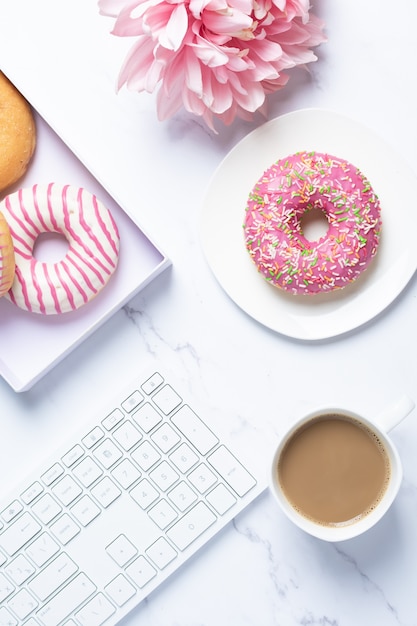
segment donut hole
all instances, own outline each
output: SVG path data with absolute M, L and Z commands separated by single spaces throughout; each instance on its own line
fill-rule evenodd
M 53 263 L 61 261 L 67 253 L 69 248 L 69 244 L 66 238 L 63 234 L 54 232 L 47 232 L 39 234 L 34 244 L 33 255 L 38 262 Z
M 306 210 L 300 219 L 300 224 L 303 235 L 309 241 L 313 242 L 318 240 L 325 236 L 329 229 L 329 221 L 324 211 L 319 207 L 313 207 Z

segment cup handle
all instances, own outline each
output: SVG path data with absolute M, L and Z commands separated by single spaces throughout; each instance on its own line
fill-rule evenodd
M 377 416 L 376 423 L 386 432 L 388 432 L 400 423 L 415 407 L 415 403 L 408 395 L 404 395 L 388 407 Z

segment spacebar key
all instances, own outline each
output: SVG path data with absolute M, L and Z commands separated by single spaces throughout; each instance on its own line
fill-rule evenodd
M 185 549 L 217 520 L 216 516 L 213 513 L 203 502 L 200 502 L 167 531 L 167 535 L 176 546 L 181 550 Z
M 86 600 L 91 595 L 96 591 L 95 585 L 89 580 L 85 574 L 80 573 L 55 596 L 36 614 L 44 626 L 55 626 L 59 623 Z

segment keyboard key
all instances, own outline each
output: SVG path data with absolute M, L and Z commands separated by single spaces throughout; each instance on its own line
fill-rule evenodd
M 77 619 L 82 626 L 100 626 L 115 612 L 115 608 L 103 594 L 99 593 L 91 600 L 78 612 L 75 615 Z
M 72 514 L 81 525 L 85 527 L 101 513 L 101 510 L 93 501 L 88 495 L 83 495 L 80 499 L 76 504 L 72 506 L 70 510 Z
M 40 525 L 29 512 L 26 512 L 3 532 L 0 538 L 0 545 L 6 553 L 12 556 L 40 531 L 42 527 Z
M 61 506 L 54 500 L 51 495 L 47 493 L 42 496 L 32 507 L 33 512 L 42 523 L 47 524 L 59 514 L 62 510 Z
M 136 594 L 136 589 L 127 579 L 123 574 L 119 574 L 118 576 L 107 585 L 105 587 L 105 591 L 116 604 L 120 607 L 122 606 L 130 599 Z
M 182 403 L 182 399 L 174 390 L 169 384 L 166 384 L 158 391 L 153 395 L 152 400 L 156 405 L 165 415 L 169 415 L 174 410 Z
M 164 378 L 157 372 L 144 382 L 141 386 L 142 391 L 147 395 L 150 395 L 156 389 L 164 382 Z
M 144 399 L 142 395 L 139 391 L 135 390 L 128 398 L 121 403 L 122 408 L 128 413 L 129 413 L 137 407 L 142 403 Z
M 113 542 L 106 547 L 106 551 L 111 557 L 120 567 L 124 567 L 132 558 L 136 556 L 138 551 L 136 547 L 132 544 L 126 536 L 122 534 L 116 538 Z
M 169 457 L 173 464 L 177 467 L 179 471 L 185 474 L 199 461 L 199 457 L 195 453 L 186 443 L 182 443 Z
M 211 455 L 207 459 L 208 461 L 238 495 L 242 497 L 251 489 L 256 485 L 256 480 L 236 458 L 223 444 Z
M 177 514 L 173 508 L 166 500 L 162 499 L 155 506 L 151 508 L 148 512 L 149 517 L 156 523 L 161 530 L 163 530 L 173 521 L 177 518 Z
M 219 515 L 222 515 L 227 512 L 230 508 L 236 504 L 237 500 L 223 484 L 219 484 L 206 496 L 206 500 L 212 505 Z
M 143 471 L 149 470 L 155 463 L 161 459 L 161 455 L 157 451 L 148 441 L 144 441 L 137 449 L 132 452 L 131 456 L 138 464 Z
M 105 439 L 93 452 L 94 456 L 99 463 L 106 469 L 108 469 L 114 465 L 123 455 L 119 448 L 109 439 Z
M 131 490 L 130 494 L 139 506 L 144 510 L 147 508 L 159 498 L 159 493 L 150 483 L 147 479 L 143 479 L 138 485 Z
M 42 485 L 37 481 L 36 481 L 21 494 L 21 498 L 25 504 L 29 504 L 37 497 L 42 493 L 44 489 Z
M 154 578 L 157 573 L 155 569 L 143 556 L 139 556 L 131 565 L 126 568 L 126 572 L 128 575 L 139 588 L 143 588 L 148 582 Z
M 18 626 L 18 622 L 17 621 L 8 610 L 4 607 L 0 607 L 0 625 L 3 626 Z M 29 626 L 32 626 L 29 624 L 28 622 Z M 38 624 L 35 625 L 38 626 Z
M 179 476 L 167 461 L 162 461 L 156 468 L 149 473 L 150 478 L 152 479 L 160 490 L 166 492 L 179 478 Z
M 218 444 L 219 440 L 188 405 L 184 405 L 174 416 L 170 417 L 172 422 L 179 430 L 195 447 L 201 454 L 205 455 Z
M 96 486 L 91 489 L 92 494 L 103 508 L 107 508 L 111 504 L 121 495 L 121 491 L 109 477 L 104 477 Z
M 55 463 L 52 467 L 47 470 L 43 475 L 42 473 L 41 479 L 46 486 L 50 485 L 58 478 L 64 473 L 64 469 L 59 463 Z
M 29 618 L 29 620 L 25 621 L 24 626 L 39 626 L 39 622 L 33 618 Z M 66 622 L 64 626 L 78 626 L 71 620 L 72 623 L 68 622 Z M 8 626 L 12 623 L 7 622 L 7 626 Z M 0 623 L 1 624 L 2 624 L 1 620 Z
M 188 508 L 198 499 L 197 495 L 186 482 L 182 481 L 175 487 L 169 492 L 168 497 L 181 512 L 184 512 Z
M 113 432 L 113 437 L 121 446 L 125 451 L 130 451 L 143 437 L 139 430 L 128 420 Z
M 14 592 L 15 588 L 13 584 L 3 575 L 5 574 L 0 573 L 0 602 L 1 602 L 8 597 Z
M 17 616 L 19 619 L 23 619 L 29 615 L 38 605 L 38 603 L 34 597 L 25 589 L 21 589 L 8 603 L 8 605 Z
M 78 444 L 77 444 L 72 448 L 62 457 L 62 461 L 67 468 L 72 466 L 72 465 L 84 455 L 84 451 L 82 447 Z
M 72 502 L 82 493 L 82 489 L 75 481 L 71 476 L 67 475 L 52 488 L 52 492 L 64 506 L 68 505 Z
M 80 573 L 71 581 L 56 595 L 36 613 L 38 618 L 44 626 L 55 626 L 76 609 L 96 591 L 95 585 L 88 579 L 84 573 Z
M 167 453 L 180 441 L 180 437 L 177 432 L 174 431 L 169 424 L 165 423 L 153 433 L 151 437 L 153 441 L 159 448 L 162 452 Z
M 202 494 L 206 493 L 217 481 L 217 478 L 213 472 L 208 468 L 206 464 L 201 463 L 198 467 L 189 474 L 188 479 L 198 491 Z
M 165 538 L 161 537 L 145 551 L 147 555 L 158 568 L 162 570 L 177 557 L 177 553 L 173 547 L 167 542 Z
M 51 525 L 50 529 L 53 535 L 64 545 L 68 544 L 80 531 L 80 528 L 68 514 L 64 514 L 64 515 Z
M 14 500 L 6 509 L 2 511 L 1 515 L 4 521 L 8 523 L 12 520 L 23 510 L 23 506 L 18 500 Z
M 127 489 L 140 478 L 141 473 L 133 463 L 129 459 L 125 459 L 112 470 L 112 475 L 121 486 L 125 489 Z
M 147 403 L 137 411 L 132 416 L 134 420 L 138 425 L 145 433 L 149 433 L 155 426 L 161 422 L 163 418 L 153 406 Z
M 167 537 L 176 545 L 179 550 L 184 550 L 196 539 L 213 524 L 214 524 L 217 518 L 204 502 L 199 502 L 177 522 L 172 527 L 167 530 Z
M 51 557 L 59 551 L 59 545 L 54 541 L 50 535 L 46 533 L 42 533 L 26 550 L 26 553 L 29 557 L 38 567 L 42 567 Z
M 120 409 L 116 408 L 107 416 L 102 420 L 102 424 L 105 429 L 109 431 L 111 430 L 119 423 L 124 419 L 124 415 L 123 413 Z
M 87 456 L 75 467 L 73 469 L 73 473 L 76 478 L 81 482 L 84 487 L 90 487 L 104 472 L 92 458 Z
M 67 554 L 62 553 L 35 577 L 30 582 L 28 586 L 31 591 L 36 595 L 39 600 L 44 601 L 76 572 L 78 569 L 77 565 L 69 558 Z
M 101 428 L 97 426 L 88 433 L 82 440 L 82 442 L 86 448 L 90 449 L 99 441 L 104 437 L 104 433 L 102 429 Z
M 33 566 L 24 555 L 20 554 L 12 561 L 8 564 L 4 571 L 11 579 L 18 587 L 25 582 L 35 571 Z

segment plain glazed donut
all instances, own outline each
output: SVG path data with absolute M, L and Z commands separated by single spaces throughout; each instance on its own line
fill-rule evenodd
M 246 247 L 259 272 L 273 285 L 293 294 L 316 294 L 330 291 L 344 287 L 353 281 L 365 270 L 376 253 L 379 244 L 381 228 L 380 203 L 369 182 L 357 167 L 340 158 L 316 152 L 300 152 L 279 160 L 264 172 L 249 194 L 244 223 L 244 237 Z M 320 209 L 326 216 L 329 223 L 327 233 L 316 241 L 308 241 L 303 233 L 300 221 L 305 212 L 312 209 Z
M 9 80 L 0 71 L 0 192 L 7 189 L 21 178 L 26 171 L 33 154 L 36 143 L 36 130 L 34 118 L 29 104 Z
M 94 195 L 82 188 L 52 183 L 19 190 L 5 197 L 0 206 L 7 220 L 14 245 L 16 268 L 14 281 L 6 297 L 19 307 L 27 311 L 44 314 L 57 314 L 75 310 L 93 299 L 107 283 L 117 267 L 119 251 L 119 235 L 117 227 L 109 211 Z M 34 246 L 39 235 L 46 232 L 59 233 L 67 239 L 68 251 L 59 262 L 42 262 L 33 257 Z
M 6 294 L 13 282 L 15 271 L 14 249 L 9 227 L 4 216 L 0 211 L 0 297 Z

